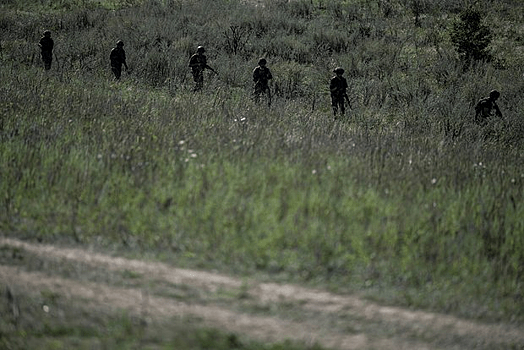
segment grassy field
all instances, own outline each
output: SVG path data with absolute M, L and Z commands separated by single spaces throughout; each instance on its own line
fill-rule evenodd
M 5 349 L 32 349 L 36 348 L 46 350 L 71 349 L 79 350 L 88 349 L 169 349 L 186 350 L 205 349 L 222 350 L 233 349 L 256 350 L 299 350 L 303 349 L 320 350 L 319 346 L 306 346 L 289 342 L 267 345 L 255 342 L 246 342 L 233 333 L 228 334 L 215 329 L 198 326 L 199 321 L 195 319 L 174 317 L 166 323 L 157 323 L 143 324 L 140 319 L 124 312 L 114 314 L 110 312 L 89 312 L 82 308 L 73 308 L 50 291 L 37 298 L 20 295 L 20 311 L 23 317 L 14 330 L 12 317 L 4 317 L 11 312 L 4 302 L 0 304 L 0 310 L 3 316 L 0 320 L 0 348 Z M 41 300 L 51 301 L 42 306 Z
M 470 319 L 524 322 L 524 141 L 524 104 L 524 4 L 519 0 L 477 3 L 494 35 L 490 48 L 496 60 L 463 67 L 450 41 L 449 29 L 467 3 L 458 0 L 422 1 L 349 0 L 345 1 L 264 1 L 257 7 L 237 1 L 132 0 L 110 1 L 7 0 L 0 7 L 1 44 L 0 89 L 0 234 L 32 240 L 85 245 L 129 255 L 152 257 L 181 266 L 214 269 L 240 275 L 258 274 L 271 280 L 299 282 L 343 292 L 360 292 L 381 302 L 449 313 Z M 327 84 L 335 66 L 344 67 L 350 88 L 352 108 L 344 119 L 333 121 Z M 274 75 L 272 108 L 252 103 L 251 72 L 263 55 Z M 473 123 L 474 103 L 493 89 L 500 90 L 503 120 L 495 119 L 483 127 Z M 187 60 L 199 44 L 207 48 L 208 63 L 220 74 L 206 73 L 203 92 L 195 94 Z M 109 67 L 109 52 L 119 38 L 124 41 L 131 73 L 114 82 Z M 36 45 L 44 29 L 50 29 L 56 44 L 52 70 L 44 72 Z

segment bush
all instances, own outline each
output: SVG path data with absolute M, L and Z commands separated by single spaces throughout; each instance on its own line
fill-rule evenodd
M 490 28 L 482 24 L 482 15 L 479 11 L 472 9 L 467 9 L 463 11 L 459 15 L 460 20 L 454 22 L 450 31 L 451 40 L 457 51 L 461 59 L 467 67 L 475 61 L 492 61 L 492 56 L 488 47 L 491 43 L 492 35 Z

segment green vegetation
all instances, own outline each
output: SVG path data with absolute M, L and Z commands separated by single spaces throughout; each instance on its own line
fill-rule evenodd
M 491 54 L 489 52 L 488 48 L 491 42 L 491 32 L 489 28 L 481 23 L 482 19 L 480 12 L 471 9 L 467 9 L 460 14 L 460 21 L 454 22 L 451 33 L 451 40 L 455 46 L 461 58 L 467 66 L 476 61 L 488 61 L 492 60 Z
M 44 350 L 77 349 L 172 349 L 189 350 L 208 349 L 221 350 L 232 349 L 255 350 L 299 350 L 304 349 L 321 350 L 317 345 L 309 346 L 294 344 L 290 342 L 268 345 L 247 341 L 231 333 L 225 333 L 215 329 L 202 328 L 198 319 L 176 317 L 165 323 L 151 323 L 141 318 L 124 312 L 114 315 L 98 310 L 89 312 L 80 308 L 74 308 L 64 305 L 66 301 L 51 293 L 41 293 L 40 297 L 17 296 L 20 302 L 18 307 L 19 315 L 15 318 L 11 310 L 5 302 L 0 303 L 0 349 L 18 350 L 38 348 Z
M 78 2 L 42 1 L 25 8 L 25 2 L 12 0 L 1 6 L 0 23 L 2 30 L 0 80 L 0 109 L 0 233 L 48 242 L 65 241 L 115 248 L 131 254 L 147 253 L 179 265 L 218 269 L 242 274 L 263 273 L 279 279 L 317 284 L 340 290 L 359 291 L 385 302 L 443 311 L 467 317 L 522 322 L 524 313 L 523 133 L 524 3 L 509 0 L 478 5 L 491 31 L 490 53 L 503 59 L 504 65 L 481 61 L 464 72 L 449 33 L 462 8 L 456 0 L 427 1 L 267 1 L 256 7 L 236 1 L 171 0 Z M 345 67 L 353 106 L 346 120 L 332 121 L 327 85 L 335 65 Z M 274 102 L 270 110 L 251 103 L 251 72 L 260 56 L 265 56 L 274 76 Z M 482 127 L 472 123 L 474 103 L 493 89 L 500 90 L 504 120 L 494 120 Z M 205 75 L 205 92 L 193 95 L 188 60 L 198 44 L 206 46 L 209 63 L 220 75 Z M 112 82 L 107 55 L 118 39 L 123 39 L 132 71 L 118 83 Z M 52 71 L 43 72 L 36 44 L 44 28 L 52 31 L 56 48 Z

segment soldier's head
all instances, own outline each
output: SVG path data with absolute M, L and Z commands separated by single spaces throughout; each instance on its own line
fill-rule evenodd
M 500 96 L 500 93 L 496 90 L 492 90 L 489 95 L 489 98 L 493 101 L 497 100 Z
M 117 41 L 116 46 L 119 47 L 123 47 L 124 45 L 123 41 L 122 40 L 118 40 L 120 41 Z
M 203 54 L 205 52 L 205 48 L 202 46 L 198 46 L 197 49 L 197 53 Z
M 340 67 L 338 67 L 336 68 L 332 71 L 338 75 L 342 75 L 344 73 L 344 69 Z
M 258 65 L 260 66 L 264 66 L 268 63 L 267 62 L 265 58 L 261 58 L 260 60 L 259 58 Z
M 44 36 L 46 37 L 50 37 L 51 35 L 51 31 L 47 30 L 46 29 L 43 33 Z

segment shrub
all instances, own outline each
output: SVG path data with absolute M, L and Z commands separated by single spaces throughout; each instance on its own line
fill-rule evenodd
M 488 47 L 491 43 L 492 35 L 490 28 L 482 24 L 483 15 L 478 11 L 473 9 L 466 9 L 460 13 L 459 20 L 453 23 L 450 34 L 451 40 L 457 51 L 461 59 L 467 67 L 475 61 L 490 61 L 493 59 Z

